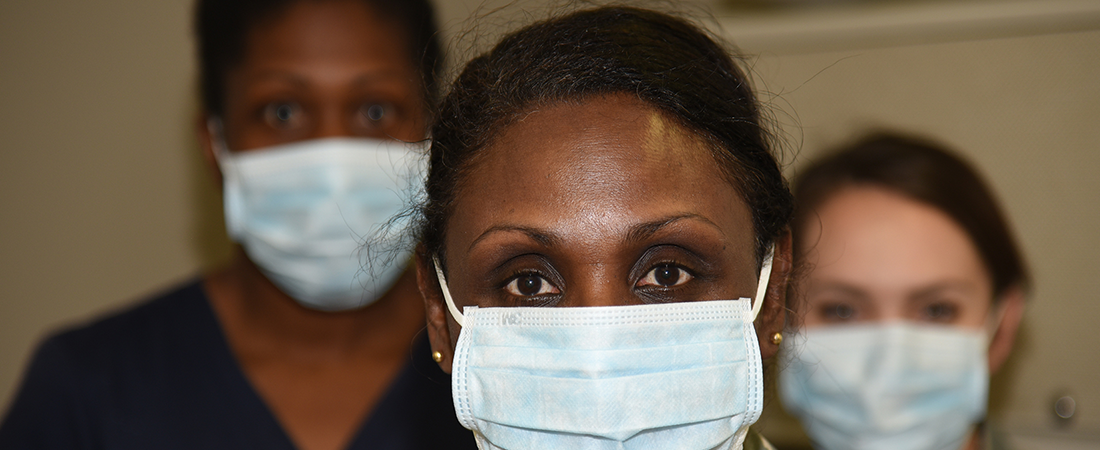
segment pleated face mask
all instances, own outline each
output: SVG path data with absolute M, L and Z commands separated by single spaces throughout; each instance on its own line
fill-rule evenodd
M 273 283 L 304 307 L 324 311 L 343 311 L 367 306 L 376 301 L 392 287 L 408 264 L 412 245 L 396 245 L 393 251 L 366 245 L 380 243 L 399 244 L 409 218 L 399 215 L 417 194 L 416 186 L 421 185 L 425 164 L 422 145 L 362 138 L 327 138 L 292 143 L 248 152 L 229 152 L 220 141 L 216 154 L 224 179 L 224 199 L 226 226 L 231 238 L 242 245 L 249 257 Z
M 786 409 L 798 417 L 817 448 L 825 450 L 957 450 L 964 445 L 975 424 L 984 417 L 988 390 L 987 337 L 985 330 L 901 322 L 818 327 L 807 330 L 784 343 L 784 353 L 792 356 L 790 363 L 780 374 L 779 393 Z
M 770 251 L 762 270 L 755 303 L 748 299 L 604 307 L 465 307 L 461 314 L 454 304 L 437 260 L 436 271 L 449 310 L 462 327 L 452 364 L 452 389 L 456 413 L 461 424 L 474 432 L 480 450 L 640 449 L 740 449 L 750 425 L 758 419 L 762 408 L 763 384 L 760 351 L 753 323 L 767 288 L 772 258 Z

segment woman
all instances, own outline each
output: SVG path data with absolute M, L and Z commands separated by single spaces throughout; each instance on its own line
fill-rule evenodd
M 0 433 L 1 448 L 154 448 L 381 449 L 474 448 L 473 439 L 455 422 L 444 375 L 429 361 L 421 304 L 410 267 L 411 251 L 401 254 L 379 246 L 357 249 L 405 207 L 405 184 L 419 182 L 415 148 L 403 143 L 424 140 L 441 57 L 429 2 L 366 0 L 298 1 L 203 1 L 197 5 L 197 22 L 203 106 L 198 138 L 224 189 L 227 229 L 240 246 L 230 265 L 128 311 L 50 338 L 39 350 Z
M 451 374 L 456 411 L 462 424 L 473 431 L 481 449 L 723 449 L 766 448 L 748 427 L 758 418 L 763 400 L 762 362 L 776 353 L 784 320 L 784 296 L 790 265 L 789 219 L 792 200 L 761 123 L 757 104 L 746 78 L 723 49 L 695 26 L 666 14 L 624 7 L 605 7 L 578 12 L 532 25 L 506 36 L 493 50 L 471 61 L 453 84 L 434 126 L 418 270 L 434 358 Z
M 1028 278 L 1020 252 L 990 190 L 971 167 L 935 144 L 902 136 L 885 134 L 869 137 L 810 166 L 798 177 L 795 190 L 798 207 L 794 229 L 796 254 L 810 270 L 798 289 L 805 295 L 798 312 L 804 316 L 805 336 L 788 341 L 792 362 L 780 375 L 780 394 L 786 409 L 799 417 L 817 449 L 967 449 L 994 448 L 984 426 L 988 379 L 1007 359 L 1022 315 Z

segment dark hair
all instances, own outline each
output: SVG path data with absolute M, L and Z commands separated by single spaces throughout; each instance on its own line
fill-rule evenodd
M 866 137 L 852 145 L 838 149 L 830 156 L 816 162 L 796 177 L 794 187 L 797 209 L 794 222 L 796 255 L 802 254 L 807 243 L 799 242 L 800 231 L 815 217 L 815 210 L 840 190 L 854 186 L 869 185 L 888 189 L 942 211 L 962 227 L 977 248 L 981 258 L 991 274 L 994 294 L 998 297 L 1008 288 L 1015 286 L 1026 289 L 1029 279 L 1023 258 L 994 196 L 977 172 L 963 160 L 937 144 L 918 138 L 889 133 L 878 133 Z
M 245 55 L 248 34 L 258 23 L 283 11 L 298 1 L 320 1 L 316 0 L 197 0 L 194 28 L 198 41 L 198 53 L 202 102 L 206 111 L 218 116 L 224 112 L 225 100 L 225 75 L 235 66 L 241 63 Z M 441 71 L 443 59 L 431 5 L 427 0 L 359 0 L 376 12 L 399 23 L 407 35 L 409 58 L 422 76 L 426 110 L 431 111 L 437 95 L 437 76 Z
M 768 245 L 788 226 L 794 203 L 778 164 L 772 154 L 767 132 L 761 125 L 760 112 L 749 82 L 727 51 L 697 27 L 681 19 L 663 13 L 628 7 L 599 7 L 529 25 L 504 37 L 491 51 L 470 61 L 459 75 L 442 103 L 434 128 L 421 237 L 428 254 L 439 254 L 450 210 L 462 180 L 481 150 L 490 145 L 497 134 L 526 110 L 544 103 L 571 101 L 613 93 L 631 93 L 702 136 L 709 145 L 712 154 L 752 210 L 758 262 L 762 260 Z

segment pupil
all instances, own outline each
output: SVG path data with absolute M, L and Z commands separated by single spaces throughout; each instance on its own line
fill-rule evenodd
M 382 119 L 385 111 L 383 107 L 379 105 L 372 105 L 367 109 L 366 114 L 369 119 L 373 121 L 378 121 Z
M 670 286 L 675 284 L 679 280 L 680 274 L 680 269 L 673 266 L 663 266 L 656 269 L 655 276 L 657 283 L 663 286 Z
M 293 108 L 289 105 L 280 105 L 276 110 L 276 115 L 277 119 L 284 122 L 289 121 L 293 112 Z
M 835 313 L 838 318 L 843 319 L 848 319 L 852 317 L 854 310 L 849 306 L 845 305 L 841 305 L 836 307 Z
M 531 296 L 540 293 L 542 286 L 542 279 L 537 276 L 525 276 L 517 280 L 518 288 L 519 292 L 523 295 Z

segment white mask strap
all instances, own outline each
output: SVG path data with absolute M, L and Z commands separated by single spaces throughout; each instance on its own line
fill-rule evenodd
M 993 339 L 999 330 L 1006 314 L 1008 300 L 1002 300 L 1000 304 L 992 304 L 991 307 L 992 310 L 986 319 L 985 334 L 987 347 L 991 344 Z M 998 300 L 994 299 L 994 303 Z
M 771 275 L 775 248 L 774 242 L 769 248 L 768 252 L 763 262 L 759 279 L 757 291 L 752 308 L 752 319 L 754 322 L 761 309 L 767 289 Z
M 762 266 L 759 278 L 758 287 L 752 309 L 752 321 L 757 317 L 762 306 L 763 300 L 766 293 L 772 269 L 774 253 L 774 243 L 769 249 Z M 464 326 L 464 316 L 457 308 L 449 292 L 448 286 L 443 273 L 437 256 L 433 256 L 432 259 L 440 286 L 448 308 L 451 314 L 460 326 Z
M 464 316 L 457 308 L 452 298 L 437 256 L 433 255 L 432 259 L 440 286 L 448 308 L 451 314 L 457 322 L 459 326 L 464 326 Z
M 208 118 L 206 123 L 208 131 L 211 137 L 211 143 L 213 152 L 220 165 L 222 161 L 221 160 L 229 153 L 224 134 L 224 130 L 222 122 L 220 118 L 213 116 Z

